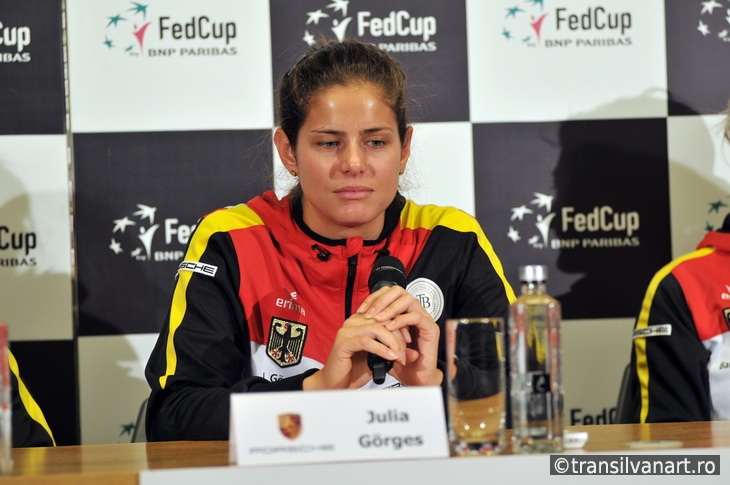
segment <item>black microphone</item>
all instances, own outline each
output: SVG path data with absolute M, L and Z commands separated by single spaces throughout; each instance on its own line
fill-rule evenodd
M 371 294 L 383 287 L 399 286 L 405 289 L 406 285 L 406 278 L 404 265 L 397 257 L 386 255 L 377 259 L 374 265 L 368 281 L 368 286 Z M 367 363 L 373 374 L 373 381 L 378 385 L 384 383 L 386 374 L 392 367 L 393 363 L 375 354 L 368 353 L 367 359 Z

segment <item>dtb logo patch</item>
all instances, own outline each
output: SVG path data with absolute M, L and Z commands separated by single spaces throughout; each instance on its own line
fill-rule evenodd
M 307 325 L 299 323 L 287 321 L 273 317 L 269 331 L 269 337 L 266 350 L 269 357 L 280 367 L 284 368 L 296 365 L 301 362 L 304 347 L 308 330 Z
M 723 314 L 725 322 L 728 327 L 729 331 L 730 329 L 730 308 L 727 308 L 723 309 Z

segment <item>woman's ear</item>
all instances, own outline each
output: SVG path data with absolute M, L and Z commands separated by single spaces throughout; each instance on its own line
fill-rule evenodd
M 411 143 L 413 130 L 413 126 L 408 126 L 405 135 L 404 139 L 402 143 L 401 153 L 400 168 L 401 175 L 405 170 L 411 151 Z
M 297 172 L 297 164 L 295 154 L 288 137 L 281 128 L 277 128 L 274 133 L 274 144 L 276 148 L 283 165 L 288 172 Z

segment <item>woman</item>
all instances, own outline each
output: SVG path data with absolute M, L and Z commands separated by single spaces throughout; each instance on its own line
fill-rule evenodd
M 413 130 L 406 121 L 405 75 L 396 61 L 374 46 L 355 41 L 331 42 L 314 48 L 282 78 L 277 98 L 280 124 L 274 135 L 274 144 L 287 171 L 299 181 L 294 190 L 280 201 L 271 190 L 239 206 L 216 211 L 200 221 L 179 271 L 170 314 L 145 371 L 152 389 L 147 414 L 147 433 L 150 440 L 228 439 L 229 393 L 375 387 L 367 361 L 368 352 L 393 363 L 383 387 L 442 385 L 444 362 L 441 326 L 447 318 L 478 315 L 505 316 L 514 296 L 488 240 L 474 218 L 456 209 L 417 205 L 398 194 L 398 182 L 408 161 Z M 375 260 L 386 254 L 404 262 L 408 291 L 400 286 L 385 287 L 370 294 L 368 282 Z

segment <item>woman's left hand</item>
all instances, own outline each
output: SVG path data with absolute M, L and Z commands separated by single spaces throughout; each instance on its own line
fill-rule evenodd
M 424 385 L 440 385 L 444 376 L 437 366 L 440 329 L 433 319 L 413 296 L 408 293 L 403 287 L 393 286 L 380 289 L 367 297 L 359 308 L 357 312 L 373 318 L 377 321 L 384 322 L 385 328 L 391 331 L 401 333 L 407 344 L 405 365 L 394 361 L 392 370 L 388 372 L 405 385 L 411 386 Z

